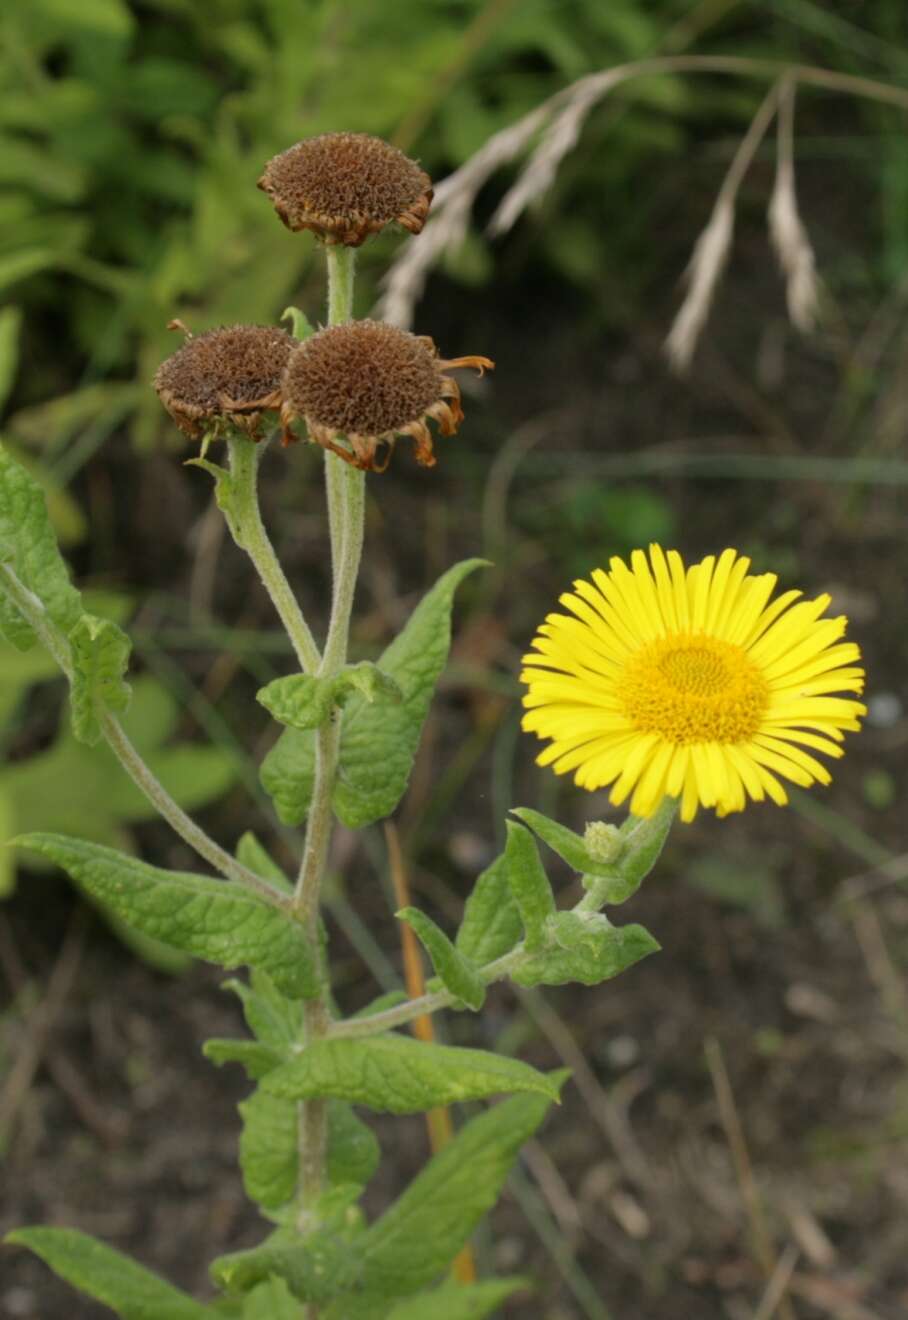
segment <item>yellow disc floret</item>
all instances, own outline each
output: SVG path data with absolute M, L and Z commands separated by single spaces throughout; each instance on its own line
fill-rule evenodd
M 676 745 L 713 741 L 725 744 L 746 741 L 759 730 L 766 708 L 770 688 L 763 676 L 740 647 L 708 636 L 687 633 L 671 635 L 642 649 L 629 660 L 617 686 L 621 703 L 634 727 L 645 733 L 655 732 Z

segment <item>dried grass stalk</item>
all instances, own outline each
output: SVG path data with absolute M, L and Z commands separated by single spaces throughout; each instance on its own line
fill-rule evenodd
M 677 55 L 648 58 L 588 75 L 548 99 L 511 126 L 492 136 L 473 157 L 435 188 L 434 210 L 418 241 L 405 244 L 384 280 L 384 292 L 373 315 L 407 329 L 412 323 L 414 307 L 422 292 L 429 271 L 445 252 L 462 244 L 477 193 L 499 166 L 514 160 L 543 126 L 552 123 L 521 174 L 498 207 L 489 226 L 492 233 L 506 232 L 530 203 L 541 196 L 551 184 L 564 157 L 575 144 L 587 115 L 595 103 L 619 84 L 641 76 L 704 73 L 763 78 L 783 75 L 786 79 L 908 108 L 908 91 L 874 80 L 803 65 L 785 66 L 776 61 L 733 56 Z M 775 110 L 779 94 L 777 85 L 763 104 L 740 147 L 722 191 L 745 169 Z M 808 286 L 804 256 L 805 235 L 802 226 L 797 307 L 802 310 Z M 690 319 L 682 307 L 669 339 L 671 344 L 680 337 L 677 321 Z M 791 252 L 791 212 L 784 220 Z
M 415 305 L 421 295 L 429 272 L 446 250 L 454 250 L 463 243 L 475 199 L 480 189 L 500 166 L 513 160 L 526 146 L 550 114 L 550 102 L 545 102 L 517 122 L 491 137 L 480 150 L 435 188 L 433 210 L 418 242 L 406 244 L 383 280 L 383 294 L 374 313 L 377 318 L 407 329 L 412 323 Z
M 815 328 L 819 304 L 819 287 L 814 253 L 799 213 L 796 196 L 793 154 L 793 128 L 794 84 L 787 80 L 780 90 L 777 167 L 774 187 L 768 210 L 768 221 L 770 237 L 786 280 L 786 299 L 791 322 L 803 333 L 809 333 Z
M 776 112 L 779 103 L 780 85 L 775 83 L 759 107 L 733 158 L 720 189 L 707 226 L 698 239 L 686 273 L 688 291 L 665 342 L 665 349 L 672 368 L 679 374 L 685 374 L 689 368 L 729 253 L 734 227 L 734 206 L 741 183 Z
M 518 178 L 503 198 L 489 222 L 488 232 L 496 236 L 507 232 L 525 210 L 551 187 L 564 158 L 576 145 L 587 117 L 595 105 L 626 76 L 622 67 L 582 78 L 569 89 L 570 94 L 559 114 L 555 117 Z
M 708 224 L 699 237 L 685 275 L 689 285 L 687 294 L 665 341 L 665 350 L 673 369 L 679 374 L 685 374 L 688 369 L 711 307 L 719 281 L 730 251 L 734 225 L 734 207 L 732 202 L 719 195 Z

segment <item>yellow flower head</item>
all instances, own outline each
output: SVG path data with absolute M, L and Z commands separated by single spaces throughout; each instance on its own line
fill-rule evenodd
M 649 556 L 634 550 L 630 568 L 618 557 L 559 599 L 569 614 L 548 614 L 524 659 L 524 728 L 551 741 L 537 759 L 560 774 L 573 771 L 576 784 L 592 791 L 612 784 L 610 800 L 618 806 L 632 794 L 629 808 L 636 816 L 651 817 L 665 796 L 681 798 L 681 819 L 692 821 L 700 805 L 715 808 L 720 816 L 743 809 L 748 799 L 788 802 L 780 777 L 803 787 L 831 781 L 828 770 L 805 748 L 839 758 L 844 730 L 857 730 L 866 707 L 841 693 L 862 693 L 864 676 L 857 644 L 842 641 L 847 619 L 822 617 L 831 600 L 827 595 L 793 604 L 802 593 L 790 590 L 769 602 L 777 580 L 774 574 L 748 575 L 750 560 L 730 548 L 686 569 L 679 554 L 650 545 Z

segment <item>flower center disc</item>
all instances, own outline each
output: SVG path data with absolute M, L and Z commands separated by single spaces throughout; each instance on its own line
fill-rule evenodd
M 651 643 L 636 653 L 627 663 L 618 688 L 624 711 L 638 731 L 659 734 L 674 745 L 713 742 L 733 744 L 748 740 L 759 730 L 769 694 L 767 681 L 739 646 L 707 636 L 691 634 L 677 634 Z

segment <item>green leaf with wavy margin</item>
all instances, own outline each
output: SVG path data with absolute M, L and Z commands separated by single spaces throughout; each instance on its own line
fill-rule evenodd
M 550 948 L 520 962 L 511 973 L 511 979 L 521 986 L 556 985 L 577 982 L 590 986 L 612 978 L 660 948 L 658 942 L 640 925 L 615 926 L 592 924 L 582 933 L 575 926 L 572 932 L 565 923 L 558 920 L 552 928 L 555 934 L 570 942 L 572 947 Z M 558 919 L 578 916 L 573 913 L 558 913 Z
M 274 1275 L 284 1279 L 292 1293 L 301 1300 L 323 1305 L 355 1286 L 361 1266 L 355 1243 L 362 1234 L 362 1214 L 352 1205 L 359 1188 L 345 1187 L 331 1190 L 322 1196 L 313 1211 L 313 1217 L 320 1226 L 301 1239 L 295 1228 L 279 1227 L 257 1246 L 222 1256 L 212 1261 L 209 1272 L 214 1283 L 230 1294 L 244 1293 Z
M 291 728 L 306 730 L 317 728 L 328 720 L 335 707 L 342 706 L 351 695 L 358 692 L 368 704 L 383 701 L 398 705 L 403 697 L 397 682 L 369 661 L 346 667 L 333 677 L 305 674 L 293 674 L 276 679 L 258 691 L 255 697 L 277 721 Z
M 486 560 L 470 559 L 450 568 L 423 598 L 403 629 L 377 661 L 377 668 L 398 686 L 403 695 L 399 704 L 367 701 L 359 692 L 344 707 L 340 739 L 339 774 L 332 801 L 337 816 L 347 828 L 359 829 L 391 814 L 405 792 L 431 698 L 450 651 L 452 599 L 459 584 Z M 262 762 L 261 779 L 284 823 L 298 825 L 306 818 L 314 781 L 314 737 L 311 730 L 287 729 Z
M 225 967 L 248 965 L 265 969 L 282 992 L 301 999 L 315 996 L 319 989 L 314 956 L 302 929 L 274 907 L 231 882 L 196 875 L 162 870 L 106 847 L 56 834 L 32 833 L 14 841 L 57 863 L 90 893 L 128 923 L 156 939 Z
M 488 561 L 473 558 L 451 567 L 419 603 L 401 633 L 391 643 L 377 662 L 379 670 L 396 682 L 404 695 L 399 705 L 371 703 L 356 697 L 347 704 L 343 717 L 338 781 L 333 796 L 333 806 L 343 825 L 356 830 L 387 816 L 395 809 L 406 789 L 424 722 L 439 677 L 447 660 L 450 646 L 453 597 L 462 580 Z
M 128 708 L 132 692 L 124 677 L 128 667 L 131 646 L 130 639 L 113 621 L 84 613 L 68 635 L 72 649 L 73 673 L 71 692 L 72 728 L 76 739 L 90 746 L 96 746 L 102 735 L 100 718 L 105 709 L 121 714 Z
M 272 1071 L 260 1084 L 267 1093 L 295 1100 L 331 1096 L 382 1111 L 400 1114 L 420 1112 L 441 1105 L 515 1091 L 537 1092 L 552 1100 L 557 1098 L 557 1090 L 550 1078 L 520 1061 L 489 1052 L 418 1041 L 410 1037 L 391 1033 L 360 1039 L 326 1039 L 314 1041 L 296 1059 Z
M 78 1230 L 61 1228 L 34 1227 L 15 1230 L 4 1239 L 6 1243 L 25 1246 L 34 1252 L 58 1275 L 76 1288 L 113 1309 L 122 1320 L 204 1320 L 209 1313 L 205 1307 L 126 1256 Z

